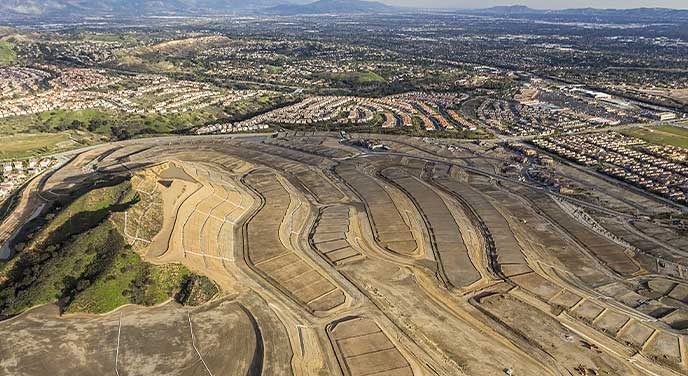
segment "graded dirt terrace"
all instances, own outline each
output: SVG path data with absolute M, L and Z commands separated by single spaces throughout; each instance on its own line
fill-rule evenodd
M 48 175 L 34 188 L 48 207 L 69 196 L 87 192 L 92 182 L 114 177 L 130 181 L 137 202 L 109 219 L 134 252 L 155 265 L 180 264 L 210 279 L 221 292 L 210 301 L 195 308 L 170 302 L 154 307 L 127 306 L 103 315 L 73 314 L 59 316 L 54 305 L 41 306 L 0 322 L 0 373 L 16 375 L 234 375 L 440 375 L 499 376 L 511 369 L 514 375 L 578 376 L 586 374 L 675 376 L 688 373 L 688 278 L 684 238 L 669 225 L 627 216 L 632 210 L 656 211 L 662 204 L 649 202 L 626 206 L 622 187 L 608 193 L 612 207 L 597 211 L 532 185 L 500 176 L 503 155 L 471 143 L 452 150 L 418 140 L 388 136 L 392 151 L 376 153 L 349 144 L 334 133 L 303 136 L 285 134 L 238 140 L 227 137 L 175 137 L 126 141 L 85 151 Z M 23 196 L 20 212 L 32 201 Z M 8 223 L 8 230 L 17 231 L 17 224 Z
M 470 184 L 453 179 L 446 175 L 434 179 L 440 187 L 457 196 L 469 208 L 473 211 L 483 226 L 488 243 L 488 247 L 492 247 L 494 253 L 491 257 L 494 263 L 493 268 L 497 269 L 496 272 L 503 273 L 507 276 L 517 275 L 531 270 L 526 264 L 520 246 L 507 222 L 500 212 L 489 202 L 486 195 L 479 193 L 488 187 L 476 184 L 474 189 Z
M 342 363 L 345 373 L 352 376 L 379 374 L 394 376 L 401 376 L 414 375 L 408 362 L 374 321 L 362 318 L 351 318 L 351 319 L 333 324 L 329 329 L 330 335 Z
M 416 253 L 418 245 L 406 219 L 400 209 L 395 203 L 386 189 L 375 179 L 358 170 L 355 165 L 342 163 L 336 168 L 336 172 L 364 201 L 369 209 L 369 213 L 376 232 L 376 237 L 382 246 L 393 252 L 403 255 L 412 255 Z
M 471 260 L 460 230 L 456 221 L 441 197 L 434 190 L 407 171 L 399 168 L 391 167 L 382 171 L 382 176 L 395 183 L 414 200 L 427 223 L 427 228 L 431 231 L 432 243 L 437 253 L 437 257 L 449 284 L 456 287 L 467 287 L 481 278 Z
M 346 295 L 320 272 L 283 244 L 279 236 L 281 223 L 288 221 L 287 216 L 291 196 L 273 172 L 250 172 L 243 181 L 260 196 L 262 202 L 261 209 L 247 222 L 247 253 L 251 264 L 264 274 L 277 285 L 282 287 L 300 303 L 306 306 L 309 310 L 325 312 L 333 309 L 345 303 Z M 290 228 L 289 234 L 295 229 Z
M 315 248 L 320 252 L 332 263 L 336 265 L 347 262 L 351 262 L 362 256 L 360 252 L 352 247 L 351 242 L 347 239 L 350 229 L 350 208 L 345 206 L 329 206 L 322 209 L 312 235 L 312 242 Z

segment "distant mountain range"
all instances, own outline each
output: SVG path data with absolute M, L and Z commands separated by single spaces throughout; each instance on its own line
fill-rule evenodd
M 262 14 L 287 16 L 302 14 L 372 14 L 397 12 L 403 10 L 411 12 L 411 8 L 397 8 L 375 1 L 353 0 L 279 0 L 0 0 L 0 18 L 16 16 L 27 17 L 66 16 L 77 17 L 107 15 L 131 16 L 148 15 L 157 15 L 232 14 Z M 590 8 L 555 10 L 540 10 L 521 5 L 513 5 L 470 10 L 457 10 L 458 13 L 480 15 L 550 19 L 588 20 L 603 21 L 607 19 L 614 21 L 624 20 L 653 21 L 675 21 L 688 19 L 688 10 L 681 10 L 661 8 L 615 9 L 598 9 Z
M 126 16 L 146 15 L 222 13 L 228 14 L 245 13 L 262 13 L 274 15 L 317 14 L 345 14 L 394 12 L 396 8 L 375 1 L 351 0 L 321 0 L 304 4 L 307 0 L 0 0 L 0 15 L 11 16 L 91 16 L 108 14 Z
M 287 3 L 288 0 L 0 0 L 0 15 L 66 16 L 87 16 L 109 14 L 129 16 L 142 15 L 177 14 L 195 14 L 212 12 L 233 13 L 239 13 L 264 9 Z

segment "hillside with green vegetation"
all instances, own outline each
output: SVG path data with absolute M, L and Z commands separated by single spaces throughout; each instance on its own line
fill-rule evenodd
M 12 43 L 5 41 L 0 41 L 0 65 L 7 65 L 12 63 L 16 61 L 17 57 L 16 53 L 13 49 Z
M 195 275 L 181 265 L 156 266 L 144 261 L 129 246 L 110 218 L 112 213 L 124 211 L 139 200 L 128 179 L 103 183 L 82 195 L 61 209 L 55 209 L 46 215 L 42 224 L 32 233 L 25 236 L 26 241 L 15 246 L 16 255 L 0 270 L 0 317 L 15 315 L 33 306 L 55 302 L 66 312 L 83 312 L 98 313 L 110 311 L 124 304 L 156 305 L 176 296 L 181 303 L 208 301 L 198 297 L 204 296 L 210 299 L 218 290 L 208 279 Z M 206 291 L 205 296 L 195 291 Z
M 140 114 L 89 109 L 71 111 L 63 110 L 54 110 L 33 114 L 3 118 L 0 125 L 0 161 L 43 156 L 111 141 L 188 132 L 197 126 L 223 121 L 240 121 L 295 102 L 298 97 L 285 94 L 266 94 L 257 97 L 236 101 L 224 106 L 211 106 L 197 111 L 161 114 L 146 113 Z M 151 107 L 159 98 L 138 98 L 144 107 Z
M 233 102 L 223 107 L 223 111 L 227 116 L 227 121 L 235 122 L 245 120 L 269 111 L 295 103 L 300 99 L 298 97 L 289 95 L 263 95 L 256 98 L 252 98 L 239 101 Z
M 124 139 L 149 134 L 158 134 L 174 132 L 197 125 L 201 125 L 217 117 L 218 113 L 210 111 L 167 114 L 138 114 L 109 112 L 92 109 L 73 111 L 56 110 L 37 114 L 4 119 L 0 128 L 0 134 L 33 133 L 39 133 L 73 131 L 89 132 L 96 135 L 106 136 L 120 139 Z
M 57 110 L 30 115 L 6 118 L 1 121 L 0 129 L 0 161 L 42 156 L 70 150 L 114 140 L 121 140 L 152 135 L 175 133 L 191 127 L 204 124 L 217 118 L 219 114 L 211 112 L 194 112 L 162 115 L 154 114 L 141 114 L 118 113 L 87 109 L 88 110 L 71 111 Z

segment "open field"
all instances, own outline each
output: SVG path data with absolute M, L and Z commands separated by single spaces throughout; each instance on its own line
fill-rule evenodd
M 62 152 L 86 146 L 97 142 L 98 138 L 91 135 L 81 134 L 70 132 L 60 132 L 58 133 L 22 134 L 21 133 L 10 136 L 0 136 L 0 142 L 3 146 L 0 152 L 0 161 L 23 159 Z
M 622 132 L 623 134 L 639 138 L 654 144 L 678 146 L 684 148 L 688 148 L 688 129 L 669 125 L 661 125 L 663 126 L 627 129 Z
M 349 86 L 362 85 L 383 82 L 386 80 L 381 76 L 374 72 L 367 71 L 365 72 L 357 72 L 335 73 L 324 73 L 316 76 L 319 78 L 325 79 L 332 82 L 336 85 L 345 85 Z
M 253 137 L 239 140 L 221 136 L 151 138 L 108 144 L 81 153 L 31 186 L 33 194 L 19 197 L 12 222 L 3 224 L 9 232 L 15 230 L 35 205 L 30 198 L 39 194 L 48 211 L 40 214 L 27 244 L 12 243 L 12 257 L 3 267 L 7 312 L 18 315 L 0 322 L 0 332 L 7 341 L 0 344 L 0 370 L 14 374 L 43 374 L 60 362 L 65 375 L 87 366 L 94 373 L 148 374 L 153 373 L 303 375 L 500 375 L 511 368 L 515 375 L 571 376 L 595 371 L 605 375 L 680 375 L 688 370 L 687 330 L 688 302 L 683 237 L 668 225 L 590 209 L 571 209 L 577 203 L 500 175 L 500 158 L 472 154 L 490 152 L 475 144 L 453 151 L 411 140 L 390 143 L 399 149 L 375 154 L 339 142 L 338 135 L 323 134 L 303 136 Z M 21 270 L 26 261 L 46 267 L 30 282 L 7 270 Z M 622 187 L 604 193 L 616 198 L 610 205 L 626 210 Z M 108 260 L 95 278 L 90 277 L 96 260 Z M 638 206 L 650 212 L 660 205 L 649 200 Z M 64 314 L 59 317 L 52 302 L 58 301 Z M 52 245 L 58 254 L 40 253 Z

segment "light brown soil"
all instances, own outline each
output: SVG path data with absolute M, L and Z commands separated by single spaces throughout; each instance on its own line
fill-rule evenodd
M 544 191 L 500 176 L 501 158 L 509 158 L 508 150 L 488 151 L 482 146 L 464 143 L 454 151 L 413 139 L 382 135 L 401 155 L 378 153 L 358 156 L 359 150 L 338 144 L 338 136 L 319 135 L 312 137 L 283 137 L 266 142 L 233 140 L 223 136 L 135 140 L 93 149 L 80 155 L 38 187 L 47 201 L 66 194 L 90 177 L 129 177 L 142 200 L 127 212 L 127 238 L 146 259 L 157 264 L 180 263 L 214 281 L 222 291 L 220 299 L 194 309 L 170 304 L 153 308 L 127 307 L 111 314 L 57 317 L 48 305 L 0 323 L 0 373 L 24 375 L 113 374 L 127 374 L 400 375 L 502 375 L 511 368 L 515 375 L 578 375 L 579 366 L 608 375 L 674 375 L 687 373 L 688 357 L 685 340 L 688 318 L 688 285 L 682 280 L 683 270 L 632 251 L 570 215 Z M 633 241 L 649 248 L 647 237 L 666 244 L 665 255 L 683 247 L 681 236 L 670 227 L 639 220 Z M 646 198 L 630 206 L 621 186 L 594 193 L 596 198 L 609 196 L 609 207 L 644 211 L 657 210 L 660 205 Z M 615 218 L 597 221 L 619 233 L 632 230 Z M 593 186 L 596 180 L 564 168 L 560 171 Z M 122 233 L 125 218 L 114 218 Z M 31 201 L 24 197 L 21 204 L 29 208 Z

